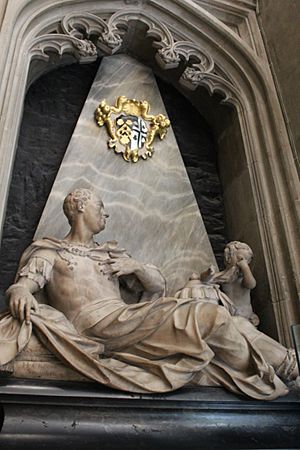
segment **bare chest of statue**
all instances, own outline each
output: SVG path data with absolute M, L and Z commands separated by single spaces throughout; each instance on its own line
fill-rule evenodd
M 118 277 L 113 277 L 110 273 L 110 266 L 107 262 L 111 259 L 107 251 L 96 255 L 74 246 L 73 252 L 66 250 L 57 253 L 54 263 L 51 278 L 46 287 L 46 292 L 51 300 L 50 305 L 64 313 L 70 320 L 74 317 L 81 308 L 97 299 L 103 299 L 112 298 L 121 300 Z

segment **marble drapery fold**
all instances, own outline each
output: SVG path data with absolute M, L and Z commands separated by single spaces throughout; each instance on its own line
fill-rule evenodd
M 0 364 L 5 364 L 13 359 L 28 343 L 33 329 L 40 341 L 63 362 L 87 377 L 108 386 L 132 392 L 150 393 L 171 391 L 191 383 L 221 385 L 236 393 L 243 393 L 257 399 L 273 399 L 288 392 L 287 387 L 279 378 L 254 339 L 249 339 L 247 335 L 231 316 L 225 307 L 207 302 L 203 299 L 186 299 L 163 297 L 150 301 L 127 305 L 121 299 L 103 298 L 99 291 L 99 298 L 91 302 L 88 308 L 83 309 L 72 323 L 60 312 L 48 305 L 41 305 L 38 313 L 32 311 L 31 318 L 32 326 L 20 323 L 7 312 L 0 316 Z M 44 246 L 56 253 L 63 250 L 63 244 L 56 240 L 37 241 L 26 253 L 21 263 L 20 274 L 34 276 L 34 261 L 36 265 L 36 272 L 40 282 L 41 273 L 51 278 L 51 273 L 45 269 L 36 255 L 39 249 Z M 113 251 L 107 243 L 102 252 Z M 114 247 L 114 254 L 118 255 L 118 250 Z M 92 312 L 93 322 L 89 321 Z M 273 341 L 277 346 L 281 345 Z

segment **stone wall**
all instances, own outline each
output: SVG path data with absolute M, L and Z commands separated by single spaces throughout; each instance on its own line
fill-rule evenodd
M 266 268 L 262 246 L 256 214 L 256 210 L 251 187 L 245 154 L 241 151 L 243 144 L 239 122 L 236 114 L 233 112 L 229 120 L 223 123 L 223 131 L 218 134 L 218 145 L 220 149 L 218 153 L 218 162 L 220 169 L 220 176 L 223 188 L 223 194 L 225 209 L 225 216 L 229 241 L 234 240 L 245 242 L 251 247 L 254 253 L 253 261 L 251 267 L 257 283 L 256 287 L 251 294 L 253 309 L 260 319 L 260 329 L 274 338 L 278 338 L 276 331 L 276 327 L 274 314 L 270 291 L 267 280 L 267 275 Z
M 291 143 L 295 153 L 295 162 L 299 170 L 300 148 L 300 72 L 300 4 L 299 0 L 258 0 L 258 20 L 266 48 L 281 103 L 284 113 Z
M 76 64 L 58 69 L 45 75 L 30 87 L 26 97 L 22 123 L 12 177 L 0 254 L 0 294 L 3 299 L 3 292 L 13 280 L 17 267 L 17 263 L 23 251 L 30 243 L 33 237 L 36 227 L 55 178 L 57 172 L 93 79 L 99 63 L 95 63 L 88 65 L 80 65 Z

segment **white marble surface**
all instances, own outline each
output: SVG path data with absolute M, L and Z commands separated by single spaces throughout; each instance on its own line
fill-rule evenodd
M 62 202 L 67 193 L 77 187 L 91 187 L 101 195 L 110 216 L 106 230 L 96 237 L 100 241 L 115 239 L 137 259 L 146 262 L 150 262 L 160 267 L 168 282 L 168 292 L 171 296 L 177 289 L 183 286 L 191 272 L 200 271 L 215 261 L 206 231 L 171 127 L 163 142 L 156 139 L 154 144 L 155 152 L 152 159 L 142 160 L 135 164 L 125 162 L 122 157 L 107 149 L 108 136 L 105 127 L 99 128 L 94 121 L 94 112 L 99 102 L 104 98 L 112 105 L 120 94 L 140 100 L 149 100 L 152 114 L 166 113 L 161 97 L 151 70 L 124 54 L 104 58 L 95 79 L 75 129 L 34 237 L 53 236 L 62 238 L 68 230 L 68 225 L 62 211 Z

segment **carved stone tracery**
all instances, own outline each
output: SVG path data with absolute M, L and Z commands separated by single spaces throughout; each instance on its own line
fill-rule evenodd
M 176 40 L 169 28 L 157 19 L 148 15 L 146 16 L 133 10 L 127 10 L 114 13 L 106 20 L 94 14 L 87 13 L 77 14 L 70 13 L 62 19 L 59 29 L 60 33 L 42 35 L 33 43 L 31 52 L 32 57 L 46 59 L 50 57 L 46 54 L 50 50 L 55 51 L 60 55 L 73 50 L 74 55 L 82 62 L 88 62 L 96 59 L 98 51 L 107 55 L 116 53 L 121 49 L 123 42 L 123 37 L 127 32 L 130 21 L 139 20 L 147 26 L 146 36 L 153 39 L 152 46 L 157 49 L 155 59 L 161 69 L 166 70 L 177 68 L 182 61 L 185 66 L 178 83 L 190 90 L 194 90 L 200 85 L 205 86 L 211 94 L 218 92 L 224 96 L 223 102 L 236 103 L 238 96 L 238 91 L 231 82 L 219 72 L 212 57 L 201 49 L 197 44 L 188 41 Z M 97 37 L 96 44 L 91 40 L 91 36 Z
M 31 53 L 31 57 L 48 61 L 49 57 L 48 52 L 54 52 L 61 56 L 65 53 L 73 53 L 76 58 L 80 61 L 91 62 L 97 59 L 98 54 L 97 49 L 93 42 L 87 39 L 79 39 L 77 37 L 59 34 L 48 34 L 40 37 L 33 41 L 30 52 Z

